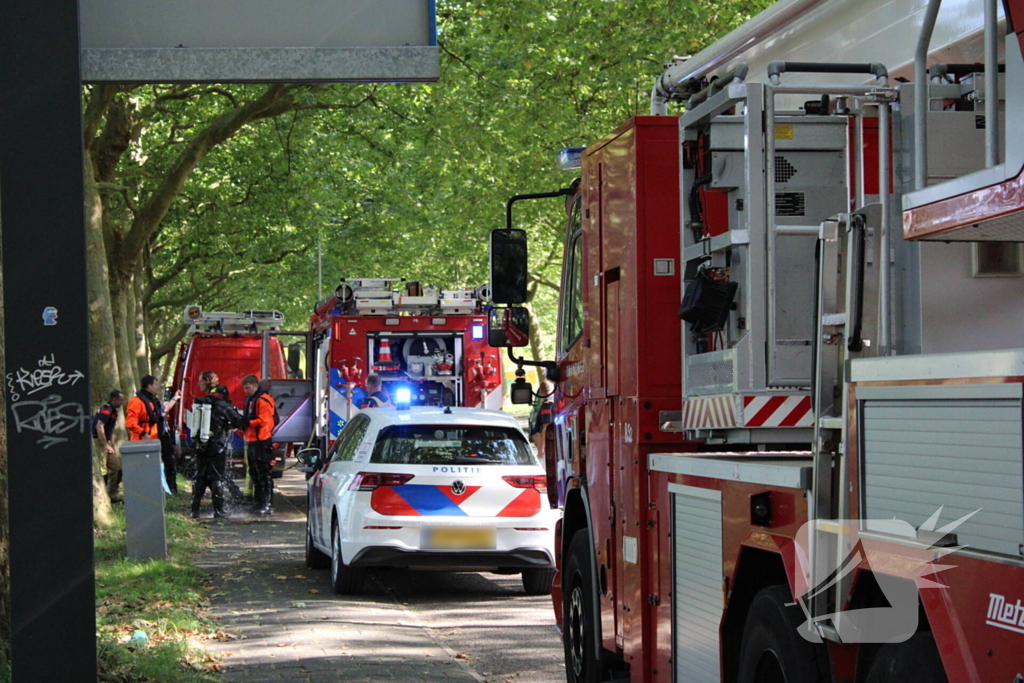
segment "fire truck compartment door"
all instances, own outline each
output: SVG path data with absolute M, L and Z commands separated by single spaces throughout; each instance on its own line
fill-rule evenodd
M 674 680 L 695 683 L 720 683 L 719 628 L 722 616 L 722 508 L 721 491 L 669 483 L 673 534 L 673 646 Z
M 860 407 L 864 517 L 879 519 L 900 519 L 918 528 L 940 508 L 942 525 L 975 512 L 955 530 L 959 542 L 975 551 L 992 552 L 1020 558 L 1024 534 L 1024 462 L 1022 458 L 1022 391 L 1019 383 L 996 384 L 874 387 L 857 387 L 857 397 Z
M 312 384 L 311 380 L 277 379 L 271 381 L 270 392 L 275 401 L 280 421 L 274 431 L 273 438 L 278 441 L 294 443 L 305 442 L 309 440 L 313 427 Z

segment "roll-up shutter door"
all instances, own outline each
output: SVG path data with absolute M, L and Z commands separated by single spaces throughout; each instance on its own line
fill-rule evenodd
M 971 548 L 1019 557 L 1024 539 L 1024 465 L 1022 461 L 1021 400 L 1009 399 L 863 400 L 862 448 L 864 511 L 865 518 L 903 520 L 917 528 L 942 507 L 940 527 L 975 510 L 981 510 L 956 530 L 958 542 Z
M 691 683 L 720 683 L 719 643 L 719 626 L 722 615 L 722 542 L 721 495 L 719 491 L 672 484 L 669 489 L 672 494 L 673 526 L 673 637 L 675 681 Z

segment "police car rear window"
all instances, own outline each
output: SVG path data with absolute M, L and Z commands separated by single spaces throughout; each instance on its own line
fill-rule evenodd
M 536 465 L 537 461 L 524 437 L 516 429 L 495 427 L 464 427 L 417 425 L 402 425 L 385 428 L 378 437 L 371 459 L 371 463 L 421 465 Z

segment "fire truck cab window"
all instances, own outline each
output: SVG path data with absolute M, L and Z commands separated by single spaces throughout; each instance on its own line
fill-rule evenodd
M 563 353 L 570 348 L 582 332 L 583 309 L 582 294 L 582 233 L 580 228 L 581 222 L 581 201 L 577 200 L 573 207 L 571 216 L 570 231 L 572 235 L 569 253 L 570 261 L 566 270 L 565 280 L 562 291 L 561 312 L 561 317 L 563 348 L 559 349 Z

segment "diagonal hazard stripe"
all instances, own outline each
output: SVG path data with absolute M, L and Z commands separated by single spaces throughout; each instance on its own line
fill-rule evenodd
M 798 425 L 801 421 L 811 410 L 811 406 L 810 397 L 801 397 L 795 408 L 780 422 L 780 426 L 789 427 Z
M 763 407 L 756 412 L 753 417 L 747 420 L 746 426 L 763 426 L 771 417 L 774 413 L 785 401 L 787 397 L 777 396 L 768 399 Z

